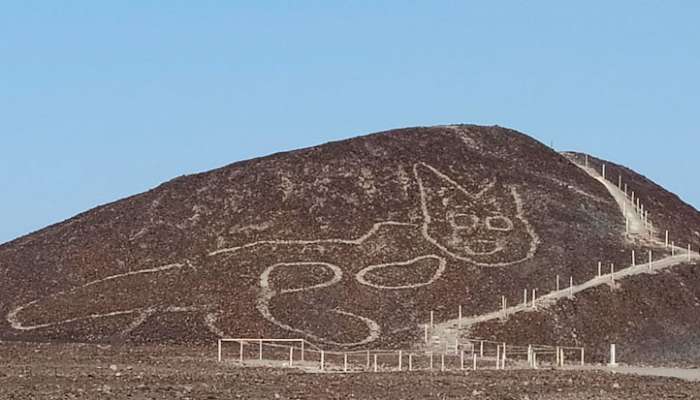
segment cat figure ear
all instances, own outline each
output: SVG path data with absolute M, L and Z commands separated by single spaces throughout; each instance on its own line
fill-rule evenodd
M 419 163 L 414 166 L 414 173 L 419 187 L 423 222 L 422 233 L 426 240 L 454 258 L 480 266 L 506 266 L 519 263 L 533 257 L 539 242 L 537 235 L 525 217 L 521 199 L 515 187 L 498 185 L 495 180 L 487 181 L 477 188 L 470 191 L 451 178 L 428 164 Z

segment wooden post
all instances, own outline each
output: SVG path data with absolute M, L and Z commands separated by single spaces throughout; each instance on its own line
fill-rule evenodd
M 589 166 L 589 157 L 586 153 L 585 158 L 585 165 L 587 169 Z
M 371 366 L 371 361 L 370 352 L 368 349 L 366 352 L 366 369 L 369 370 Z
M 427 323 L 424 327 L 424 340 L 426 344 L 427 344 L 429 340 L 428 327 Z
M 653 257 L 652 250 L 649 250 L 648 253 L 649 263 L 648 265 L 649 271 L 652 271 L 653 267 Z
M 294 347 L 290 347 L 289 356 L 289 366 L 292 367 L 293 365 L 293 353 Z
M 611 280 L 613 283 L 615 279 L 614 278 L 614 264 L 612 263 L 611 262 L 610 271 Z
M 675 242 L 672 241 L 671 243 L 672 255 L 673 256 L 675 256 Z
M 532 355 L 533 359 L 533 368 L 535 369 L 539 368 L 537 366 L 537 354 L 534 350 Z
M 401 371 L 402 371 L 402 352 L 403 351 L 399 350 L 398 355 L 398 370 Z
M 259 360 L 262 360 L 263 358 L 263 342 L 261 339 L 259 342 Z
M 220 338 L 218 341 L 218 346 L 217 344 L 218 350 L 218 362 L 222 362 L 222 342 Z
M 687 261 L 690 262 L 691 260 L 691 246 L 689 243 L 687 251 Z
M 434 327 L 434 311 L 430 311 L 430 329 L 432 330 Z
M 325 354 L 323 350 L 321 350 L 320 357 L 320 370 L 323 371 L 324 369 Z
M 374 354 L 374 372 L 378 372 L 378 365 L 377 361 L 378 355 L 376 354 Z
M 565 356 L 564 349 L 562 348 L 560 349 L 561 353 L 560 357 L 561 367 L 564 367 L 565 363 Z
M 667 229 L 665 232 L 665 248 L 668 248 L 669 246 L 669 232 Z
M 500 365 L 501 351 L 500 353 L 501 348 L 500 345 L 497 345 L 496 362 L 496 368 L 497 370 L 500 369 Z
M 610 347 L 610 363 L 607 365 L 610 367 L 617 367 L 616 358 L 616 346 L 615 344 L 611 344 Z
M 462 307 L 460 304 L 458 307 L 458 329 L 462 330 L 461 329 L 462 325 Z
M 244 346 L 242 341 L 240 341 L 239 344 L 239 359 L 240 363 L 243 363 L 244 356 L 243 353 L 243 346 Z
M 619 175 L 618 180 L 618 188 L 621 189 L 622 187 L 622 179 L 621 175 Z
M 348 357 L 347 353 L 344 353 L 344 364 L 343 368 L 344 372 L 348 372 Z
M 570 280 L 569 293 L 570 296 L 573 296 L 574 292 L 573 285 L 573 278 L 574 277 L 570 276 Z

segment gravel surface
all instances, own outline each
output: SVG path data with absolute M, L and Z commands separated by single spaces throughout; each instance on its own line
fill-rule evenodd
M 213 348 L 172 346 L 109 346 L 52 344 L 46 345 L 11 343 L 0 343 L 0 399 L 345 399 L 349 398 L 366 399 L 689 399 L 700 398 L 700 384 L 669 378 L 642 377 L 598 371 L 565 371 L 543 370 L 497 371 L 489 370 L 459 373 L 379 373 L 323 374 L 281 369 L 243 368 L 227 363 L 220 364 L 213 361 Z

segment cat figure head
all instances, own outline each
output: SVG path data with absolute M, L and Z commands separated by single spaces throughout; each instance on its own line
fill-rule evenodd
M 524 216 L 521 200 L 514 186 L 499 186 L 495 181 L 487 182 L 473 193 L 433 167 L 423 163 L 419 163 L 414 165 L 414 173 L 419 186 L 423 219 L 423 236 L 434 245 L 455 258 L 480 266 L 507 266 L 522 262 L 533 257 L 539 243 L 538 236 Z

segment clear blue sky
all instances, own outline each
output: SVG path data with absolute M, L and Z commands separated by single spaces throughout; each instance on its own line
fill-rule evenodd
M 7 241 L 95 206 L 144 191 L 168 179 L 221 166 L 237 160 L 397 127 L 451 123 L 497 124 L 523 131 L 561 150 L 580 150 L 623 163 L 647 175 L 696 206 L 700 206 L 698 175 L 700 93 L 700 2 L 690 1 L 484 1 L 33 1 L 2 1 L 0 15 L 0 242 Z

